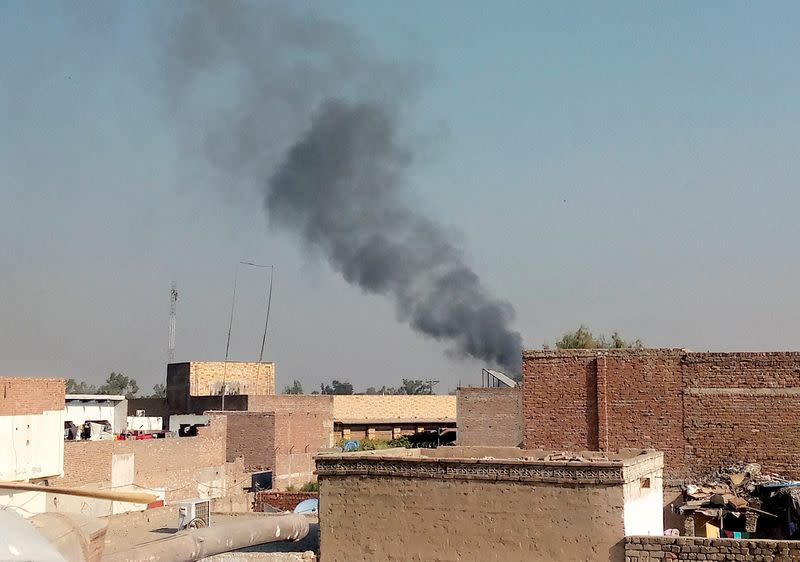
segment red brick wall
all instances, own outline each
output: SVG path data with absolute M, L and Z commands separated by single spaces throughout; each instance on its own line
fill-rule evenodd
M 269 511 L 265 508 L 270 507 L 282 511 L 293 511 L 299 503 L 308 499 L 315 499 L 319 497 L 319 492 L 280 492 L 264 491 L 255 493 L 254 507 L 254 511 L 258 512 Z
M 522 438 L 521 388 L 458 388 L 457 393 L 457 441 L 460 446 L 520 446 Z
M 271 412 L 225 412 L 227 419 L 227 462 L 233 462 L 238 456 L 243 458 L 245 470 L 251 472 L 271 470 L 275 467 L 275 414 Z
M 523 353 L 524 379 L 523 395 L 524 439 L 526 448 L 546 448 L 614 450 L 627 447 L 652 447 L 665 452 L 665 474 L 669 477 L 679 477 L 708 471 L 726 463 L 744 461 L 761 463 L 766 470 L 780 471 L 791 477 L 800 477 L 800 417 L 796 413 L 800 404 L 800 353 L 691 353 L 679 350 L 564 350 Z
M 331 446 L 332 432 L 332 420 L 327 414 L 299 410 L 294 412 L 275 412 L 275 477 L 276 487 L 282 487 L 294 485 L 301 485 L 313 479 L 313 472 L 315 468 L 313 456 L 323 449 Z
M 582 352 L 577 350 L 571 355 L 556 352 L 526 352 L 523 356 L 524 381 L 523 385 L 524 441 L 526 448 L 537 449 L 559 448 L 577 450 L 598 448 L 597 434 L 596 354 L 590 351 Z
M 683 463 L 684 443 L 682 432 L 682 374 L 680 362 L 684 352 L 668 350 L 643 350 L 632 352 L 619 352 L 602 356 L 597 359 L 598 379 L 598 437 L 601 450 L 617 450 L 628 447 L 655 448 L 664 452 L 665 465 L 680 469 Z
M 683 363 L 685 381 L 683 430 L 686 440 L 686 467 L 688 472 L 700 472 L 711 466 L 744 460 L 761 463 L 764 467 L 794 477 L 800 477 L 800 389 L 800 353 L 716 353 L 712 354 L 688 354 Z
M 0 416 L 40 414 L 46 411 L 56 411 L 65 409 L 65 381 L 61 379 L 31 378 L 0 378 Z
M 273 420 L 271 434 L 263 436 L 263 445 L 272 447 L 271 455 L 258 448 L 260 444 L 247 444 L 247 449 L 254 455 L 249 458 L 259 460 L 258 464 L 273 471 L 273 480 L 275 488 L 282 488 L 292 485 L 299 486 L 313 479 L 314 462 L 312 457 L 321 449 L 331 447 L 333 436 L 333 401 L 331 396 L 299 395 L 248 395 L 248 411 L 252 414 L 269 414 Z M 257 424 L 256 418 L 249 418 L 252 424 Z M 250 431 L 256 431 L 254 427 Z

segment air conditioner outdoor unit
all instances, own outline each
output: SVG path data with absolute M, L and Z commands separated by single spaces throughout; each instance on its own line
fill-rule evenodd
M 180 502 L 179 507 L 179 522 L 178 526 L 180 529 L 193 528 L 200 528 L 207 527 L 211 524 L 210 517 L 210 500 L 206 499 L 194 499 Z

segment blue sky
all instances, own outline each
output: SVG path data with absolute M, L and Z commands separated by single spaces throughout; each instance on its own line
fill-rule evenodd
M 496 295 L 513 303 L 526 346 L 537 347 L 584 322 L 595 330 L 642 338 L 647 345 L 705 350 L 796 349 L 800 314 L 796 255 L 800 134 L 798 5 L 791 3 L 612 3 L 560 4 L 451 2 L 319 3 L 312 10 L 355 29 L 367 50 L 386 60 L 414 61 L 428 70 L 425 85 L 404 113 L 405 127 L 416 140 L 416 163 L 408 185 L 423 210 L 455 231 L 476 270 Z M 219 360 L 224 354 L 234 266 L 240 258 L 277 264 L 268 356 L 277 362 L 280 386 L 300 378 L 307 391 L 332 378 L 347 378 L 358 387 L 396 384 L 403 376 L 441 378 L 443 389 L 478 382 L 480 363 L 450 358 L 443 343 L 423 339 L 398 322 L 391 303 L 350 287 L 288 235 L 270 229 L 255 194 L 217 176 L 200 155 L 185 152 L 163 104 L 163 36 L 176 14 L 161 3 L 7 3 L 0 4 L 0 171 L 0 272 L 0 375 L 61 376 L 100 382 L 110 370 L 125 371 L 147 389 L 164 378 L 170 281 L 178 283 L 177 359 Z M 263 313 L 263 276 L 244 270 L 230 357 L 248 361 L 257 357 Z

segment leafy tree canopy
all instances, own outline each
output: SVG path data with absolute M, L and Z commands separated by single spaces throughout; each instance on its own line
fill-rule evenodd
M 301 384 L 299 380 L 294 380 L 292 385 L 288 385 L 283 389 L 283 394 L 303 394 L 303 389 Z
M 640 349 L 644 347 L 643 342 L 638 338 L 632 341 L 623 339 L 618 332 L 614 332 L 610 338 L 602 334 L 595 336 L 585 325 L 581 325 L 576 331 L 564 334 L 560 340 L 556 342 L 557 349 L 612 349 L 633 348 Z

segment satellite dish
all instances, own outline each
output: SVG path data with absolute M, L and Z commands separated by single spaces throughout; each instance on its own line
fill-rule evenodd
M 303 514 L 318 514 L 319 499 L 313 498 L 312 499 L 308 499 L 301 502 L 294 508 L 294 513 Z

